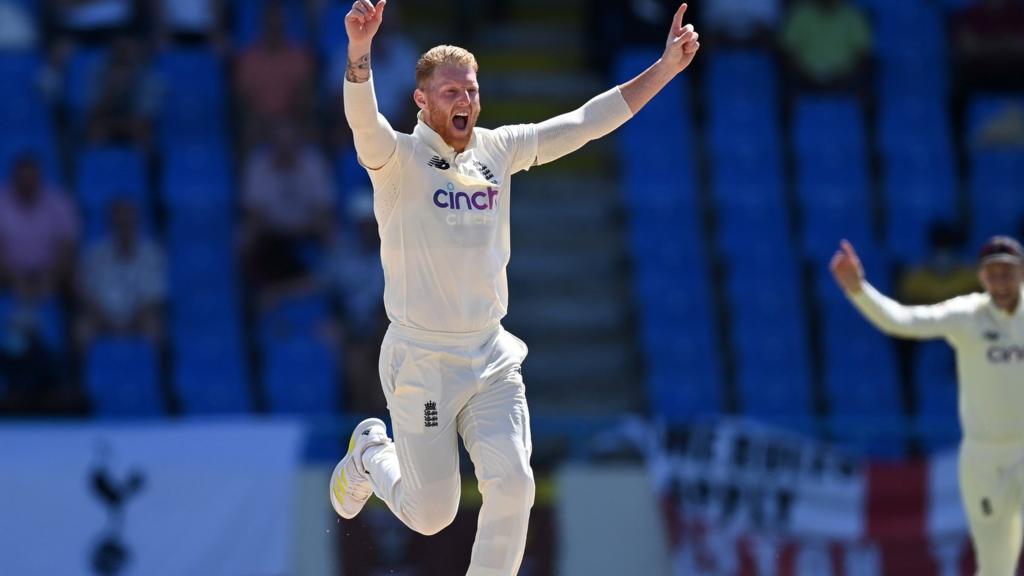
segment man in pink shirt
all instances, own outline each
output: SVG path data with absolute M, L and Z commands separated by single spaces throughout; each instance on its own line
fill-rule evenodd
M 286 35 L 284 11 L 279 2 L 268 2 L 261 35 L 259 40 L 241 53 L 236 75 L 236 90 L 245 115 L 247 140 L 251 144 L 268 135 L 267 128 L 276 123 L 288 120 L 306 120 L 312 107 L 313 65 L 311 56 L 305 48 L 289 43 Z
M 14 164 L 9 185 L 0 192 L 0 283 L 24 297 L 41 298 L 69 284 L 79 227 L 76 211 L 69 198 L 43 183 L 39 164 L 34 157 L 26 155 L 19 158 Z

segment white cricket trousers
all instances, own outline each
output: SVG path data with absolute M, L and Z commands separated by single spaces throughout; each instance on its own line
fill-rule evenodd
M 523 342 L 499 326 L 480 333 L 456 335 L 426 332 L 392 324 L 383 341 L 379 364 L 380 376 L 392 421 L 394 444 L 368 450 L 363 459 L 376 494 L 407 527 L 426 535 L 435 534 L 452 522 L 459 507 L 461 488 L 457 434 L 461 436 L 473 462 L 482 500 L 468 576 L 512 576 L 518 573 L 525 545 L 530 510 L 534 502 L 535 484 L 529 461 L 532 450 L 527 403 L 520 367 L 528 352 Z
M 993 444 L 964 439 L 961 445 L 959 464 L 959 475 L 962 499 L 966 510 L 978 568 L 977 576 L 1011 576 L 1016 574 L 1016 568 L 1022 545 L 1022 488 L 1024 484 L 1024 442 L 1016 442 Z

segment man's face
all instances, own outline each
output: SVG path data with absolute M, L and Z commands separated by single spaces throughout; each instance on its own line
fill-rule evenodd
M 16 195 L 20 198 L 27 201 L 34 199 L 38 194 L 40 187 L 41 177 L 39 167 L 33 162 L 29 162 L 25 161 L 18 164 L 14 170 L 13 179 L 13 185 Z
M 424 114 L 427 124 L 442 137 L 444 141 L 459 153 L 467 147 L 480 112 L 479 87 L 475 71 L 471 67 L 455 65 L 442 65 L 435 69 L 423 86 L 415 90 L 414 99 Z
M 982 265 L 979 271 L 979 279 L 986 291 L 991 297 L 993 302 L 1000 308 L 1009 311 L 1015 310 L 1020 304 L 1021 285 L 1024 280 L 1024 266 L 1003 262 L 992 262 Z

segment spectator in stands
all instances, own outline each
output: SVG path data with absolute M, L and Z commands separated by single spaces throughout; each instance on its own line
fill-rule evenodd
M 87 103 L 88 117 L 88 137 L 94 143 L 118 142 L 145 145 L 149 142 L 152 126 L 159 104 L 160 90 L 155 75 L 148 69 L 141 46 L 135 39 L 126 36 L 118 39 L 113 46 L 105 64 L 95 70 L 90 81 Z
M 272 126 L 283 121 L 298 121 L 304 124 L 308 119 L 312 110 L 314 77 L 315 72 L 311 55 L 305 48 L 291 43 L 287 38 L 284 8 L 280 0 L 267 0 L 261 37 L 255 44 L 242 52 L 237 68 L 236 89 L 243 115 L 246 145 L 261 141 L 269 132 Z
M 987 90 L 1024 90 L 1024 31 L 1024 0 L 980 0 L 952 19 L 953 25 L 955 59 L 959 72 L 958 86 L 968 91 Z
M 311 253 L 323 249 L 334 214 L 334 185 L 327 163 L 318 149 L 304 142 L 294 124 L 284 123 L 274 128 L 272 145 L 267 149 L 254 152 L 247 161 L 242 194 L 244 215 L 242 244 L 244 267 L 250 284 L 264 297 L 276 289 L 308 277 L 311 272 Z
M 44 184 L 38 159 L 26 153 L 15 160 L 9 186 L 0 193 L 0 283 L 12 289 L 21 297 L 32 299 L 47 298 L 69 287 L 79 229 L 77 213 L 70 199 L 59 191 Z
M 781 42 L 793 80 L 801 90 L 823 91 L 856 91 L 866 85 L 872 42 L 871 30 L 867 18 L 860 9 L 846 0 L 799 0 L 786 16 L 782 31 Z
M 112 201 L 109 210 L 110 234 L 89 247 L 82 258 L 79 276 L 80 315 L 76 324 L 76 340 L 80 350 L 86 350 L 94 338 L 100 335 L 130 335 L 145 338 L 158 345 L 163 339 L 162 308 L 166 298 L 167 289 L 165 256 L 163 250 L 157 243 L 141 235 L 137 207 L 131 199 L 122 198 Z
M 38 41 L 38 27 L 34 15 L 28 11 L 22 2 L 11 0 L 0 0 L 0 51 L 31 51 L 36 48 Z
M 715 45 L 748 45 L 771 46 L 780 17 L 779 0 L 713 0 L 701 4 L 703 19 L 703 29 Z
M 153 21 L 162 43 L 195 44 L 212 44 L 221 48 L 225 42 L 224 25 L 226 8 L 224 0 L 148 0 Z
M 965 235 L 960 228 L 946 223 L 939 223 L 931 227 L 930 234 L 931 251 L 927 260 L 906 270 L 899 279 L 897 290 L 899 301 L 915 305 L 926 305 L 935 304 L 963 294 L 980 291 L 981 287 L 978 283 L 976 267 L 962 258 L 965 242 Z
M 383 305 L 384 277 L 379 254 L 380 244 L 376 220 L 374 216 L 372 192 L 368 190 L 354 191 L 346 206 L 348 220 L 353 226 L 353 234 L 343 238 L 336 232 L 320 268 L 318 282 L 327 292 L 340 312 L 337 323 L 344 346 L 346 377 L 350 396 L 349 405 L 353 411 L 370 413 L 386 407 L 378 376 L 377 353 L 388 324 Z

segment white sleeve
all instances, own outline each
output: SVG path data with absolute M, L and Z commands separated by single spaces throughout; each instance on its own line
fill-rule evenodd
M 369 170 L 378 170 L 394 158 L 397 145 L 397 135 L 386 119 L 379 114 L 372 76 L 365 82 L 355 83 L 345 80 L 343 87 L 344 110 L 347 121 L 352 130 L 355 147 L 361 164 Z
M 926 306 L 904 306 L 880 293 L 865 281 L 860 293 L 847 295 L 856 308 L 875 326 L 888 335 L 912 339 L 952 338 L 965 311 L 962 298 L 956 298 L 938 304 Z
M 537 124 L 537 150 L 534 165 L 545 164 L 577 150 L 588 142 L 602 137 L 613 131 L 631 118 L 633 114 L 617 86 L 591 99 L 591 100 L 576 110 L 560 115 Z

